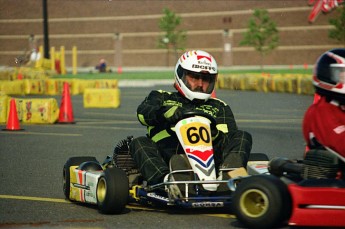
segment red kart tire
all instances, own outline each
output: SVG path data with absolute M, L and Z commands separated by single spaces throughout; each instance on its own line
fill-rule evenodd
M 292 205 L 291 198 L 286 185 L 277 177 L 269 175 L 258 175 L 246 178 L 240 182 L 233 194 L 233 201 L 232 205 L 233 211 L 239 221 L 247 227 L 250 228 L 273 228 L 282 224 L 290 218 Z
M 129 194 L 129 183 L 128 178 L 125 172 L 119 168 L 113 167 L 114 168 L 109 168 L 105 170 L 101 176 L 98 181 L 96 192 L 97 199 L 97 203 L 100 211 L 104 214 L 120 214 L 124 210 L 127 203 L 128 198 Z
M 98 162 L 96 158 L 94 157 L 85 156 L 83 157 L 72 157 L 67 160 L 63 168 L 63 191 L 66 199 L 70 200 L 69 196 L 70 194 L 70 167 L 73 166 L 79 166 L 81 163 L 89 161 L 96 162 Z

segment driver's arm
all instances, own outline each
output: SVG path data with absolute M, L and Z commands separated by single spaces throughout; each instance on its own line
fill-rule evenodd
M 137 110 L 137 116 L 139 121 L 142 125 L 149 126 L 154 126 L 159 124 L 161 120 L 162 106 L 164 100 L 164 96 L 161 92 L 157 91 L 151 91 L 150 93 L 138 107 Z
M 227 104 L 223 103 L 221 103 L 218 107 L 219 111 L 216 117 L 217 126 L 216 124 L 217 129 L 224 133 L 227 133 L 236 132 L 238 129 L 235 119 L 235 118 L 231 109 Z

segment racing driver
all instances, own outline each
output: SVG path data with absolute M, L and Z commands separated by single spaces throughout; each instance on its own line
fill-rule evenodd
M 316 93 L 320 95 L 320 99 L 314 104 L 310 106 L 305 115 L 303 123 L 303 131 L 304 137 L 310 149 L 325 149 L 336 154 L 345 161 L 345 48 L 339 48 L 337 49 L 329 50 L 321 55 L 317 61 L 314 71 L 313 81 L 316 91 Z
M 169 167 L 169 160 L 174 155 L 183 152 L 182 148 L 175 133 L 171 128 L 178 121 L 183 118 L 184 113 L 190 111 L 200 111 L 212 115 L 216 121 L 216 126 L 211 128 L 216 168 L 222 167 L 245 167 L 252 147 L 252 139 L 250 134 L 244 131 L 238 129 L 232 110 L 226 103 L 219 99 L 212 98 L 211 95 L 214 90 L 217 78 L 218 72 L 217 64 L 214 58 L 209 53 L 199 50 L 192 50 L 184 53 L 178 60 L 175 69 L 175 81 L 174 85 L 177 91 L 171 92 L 156 90 L 151 91 L 141 104 L 137 107 L 137 116 L 139 121 L 142 125 L 146 126 L 148 131 L 147 136 L 143 136 L 133 139 L 130 145 L 130 152 L 140 171 L 149 184 L 155 184 L 163 182 L 166 175 L 170 172 Z

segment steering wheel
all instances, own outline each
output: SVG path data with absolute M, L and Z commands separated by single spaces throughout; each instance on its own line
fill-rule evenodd
M 183 114 L 183 118 L 193 117 L 196 116 L 200 116 L 208 119 L 209 121 L 210 119 L 210 126 L 212 127 L 216 127 L 216 119 L 211 115 L 207 113 L 205 113 L 201 111 L 188 111 Z

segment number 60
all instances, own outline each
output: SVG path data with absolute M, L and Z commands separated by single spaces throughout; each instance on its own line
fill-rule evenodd
M 206 143 L 209 143 L 211 139 L 208 131 L 205 127 L 201 126 L 199 129 L 195 127 L 191 127 L 187 129 L 187 137 L 189 141 L 193 144 L 199 143 L 200 139 Z

